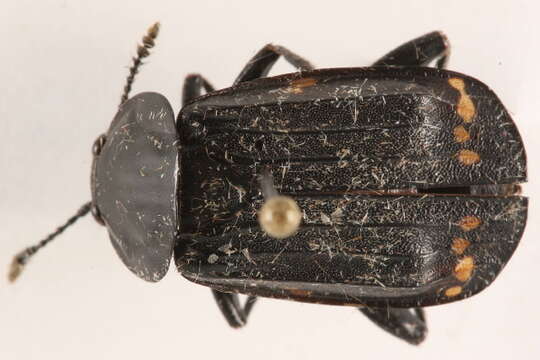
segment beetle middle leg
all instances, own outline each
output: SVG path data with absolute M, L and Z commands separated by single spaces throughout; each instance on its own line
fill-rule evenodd
M 389 307 L 383 308 L 377 308 L 363 307 L 358 309 L 381 328 L 395 336 L 412 344 L 417 345 L 421 343 L 425 338 L 427 334 L 427 327 L 424 312 L 422 308 L 403 309 Z
M 212 289 L 212 292 L 217 303 L 224 316 L 231 327 L 236 328 L 244 326 L 247 322 L 248 316 L 258 297 L 250 296 L 248 297 L 243 308 L 239 302 L 238 294 L 225 293 Z
M 266 76 L 281 55 L 289 63 L 300 71 L 306 71 L 314 69 L 313 65 L 307 60 L 286 48 L 282 46 L 273 44 L 268 44 L 257 52 L 253 58 L 248 62 L 235 80 L 234 84 L 252 80 Z
M 426 66 L 437 58 L 436 67 L 440 69 L 445 68 L 450 54 L 450 46 L 447 38 L 441 31 L 436 31 L 424 35 L 403 44 L 385 55 L 375 62 L 372 66 Z

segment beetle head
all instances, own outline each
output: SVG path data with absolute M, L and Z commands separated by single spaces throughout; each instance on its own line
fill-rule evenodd
M 137 53 L 133 60 L 121 99 L 119 110 L 106 134 L 102 135 L 94 142 L 93 151 L 94 156 L 91 179 L 92 201 L 83 205 L 79 211 L 55 231 L 37 244 L 26 249 L 15 256 L 8 275 L 9 280 L 13 281 L 18 277 L 27 261 L 37 252 L 77 220 L 91 211 L 98 223 L 107 226 L 112 242 L 120 257 L 128 267 L 139 276 L 149 281 L 157 281 L 164 276 L 170 261 L 174 236 L 178 228 L 178 216 L 176 204 L 177 174 L 179 162 L 178 158 L 177 135 L 171 106 L 163 96 L 153 93 L 143 93 L 128 100 L 132 85 L 143 59 L 149 55 L 159 31 L 159 22 L 150 27 L 137 48 Z

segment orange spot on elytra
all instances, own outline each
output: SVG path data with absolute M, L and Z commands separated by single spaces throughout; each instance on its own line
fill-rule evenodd
M 459 225 L 463 231 L 469 231 L 474 229 L 478 227 L 481 223 L 481 221 L 478 217 L 474 216 L 465 216 L 460 220 Z
M 452 247 L 451 247 L 454 252 L 459 255 L 463 254 L 470 244 L 470 243 L 471 242 L 466 239 L 457 237 L 453 239 Z
M 460 126 L 455 127 L 453 131 L 456 142 L 461 143 L 462 143 L 469 140 L 470 139 L 470 135 L 468 131 L 461 125 L 458 125 Z
M 445 292 L 445 295 L 448 297 L 453 297 L 459 295 L 462 291 L 462 287 L 460 286 L 449 287 Z
M 287 90 L 292 93 L 299 94 L 303 92 L 303 89 L 312 86 L 316 84 L 317 80 L 313 78 L 302 78 L 291 81 L 290 86 Z
M 461 92 L 465 90 L 465 84 L 463 80 L 459 78 L 449 78 L 448 81 L 449 84 L 454 88 Z
M 475 115 L 475 106 L 470 97 L 465 90 L 465 84 L 463 80 L 459 78 L 451 78 L 447 81 L 452 87 L 459 91 L 460 95 L 457 106 L 457 111 L 458 115 L 462 118 L 465 123 L 470 123 Z
M 480 158 L 479 154 L 471 150 L 463 149 L 464 150 L 460 150 L 457 154 L 457 156 L 460 162 L 465 165 L 472 165 L 479 162 Z
M 459 260 L 458 264 L 455 266 L 454 271 L 454 275 L 459 281 L 464 282 L 470 279 L 471 275 L 474 268 L 474 259 L 470 255 Z

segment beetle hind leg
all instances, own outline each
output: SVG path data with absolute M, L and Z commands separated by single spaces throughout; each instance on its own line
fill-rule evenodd
M 234 84 L 252 80 L 266 76 L 281 55 L 289 63 L 300 71 L 306 71 L 314 69 L 313 65 L 307 60 L 286 48 L 282 46 L 273 44 L 268 44 L 255 54 L 255 56 L 248 62 L 235 80 Z
M 372 66 L 426 66 L 433 61 L 437 59 L 436 63 L 436 67 L 440 69 L 445 68 L 450 54 L 450 46 L 447 38 L 441 31 L 434 31 L 405 43 L 385 55 L 375 62 Z
M 221 292 L 213 289 L 212 292 L 219 308 L 230 326 L 234 328 L 238 328 L 246 325 L 248 316 L 258 297 L 250 296 L 248 297 L 243 307 L 240 304 L 238 295 L 234 294 Z
M 381 328 L 395 336 L 413 345 L 417 345 L 424 341 L 428 331 L 423 308 L 402 309 L 389 307 L 385 308 L 376 308 L 364 307 L 359 309 L 360 311 Z

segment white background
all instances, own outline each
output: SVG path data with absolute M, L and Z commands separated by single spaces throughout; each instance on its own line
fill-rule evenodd
M 457 303 L 428 309 L 430 332 L 424 344 L 415 348 L 380 331 L 354 309 L 262 299 L 253 312 L 246 329 L 230 330 L 218 311 L 208 289 L 191 284 L 172 269 L 162 283 L 148 284 L 131 275 L 116 257 L 106 233 L 89 215 L 36 257 L 16 285 L 9 285 L 4 276 L 0 276 L 0 359 L 214 359 L 331 359 L 335 358 L 466 359 L 539 359 L 540 246 L 538 242 L 540 213 L 535 194 L 539 194 L 539 167 L 540 43 L 539 6 L 537 1 L 295 1 L 138 1 L 0 0 L 0 216 L 1 222 L 0 273 L 6 270 L 13 254 L 52 231 L 90 197 L 89 184 L 92 141 L 106 129 L 115 112 L 136 43 L 150 24 L 159 19 L 163 28 L 155 51 L 135 83 L 134 91 L 157 91 L 163 93 L 178 112 L 183 77 L 190 72 L 201 72 L 219 88 L 228 86 L 248 59 L 268 41 L 286 45 L 320 67 L 364 66 L 403 42 L 432 30 L 445 30 L 453 46 L 449 68 L 481 79 L 497 92 L 515 119 L 528 150 L 530 183 L 523 188 L 531 198 L 527 230 L 513 258 L 494 284 L 476 297 Z M 273 74 L 292 70 L 280 61 Z

